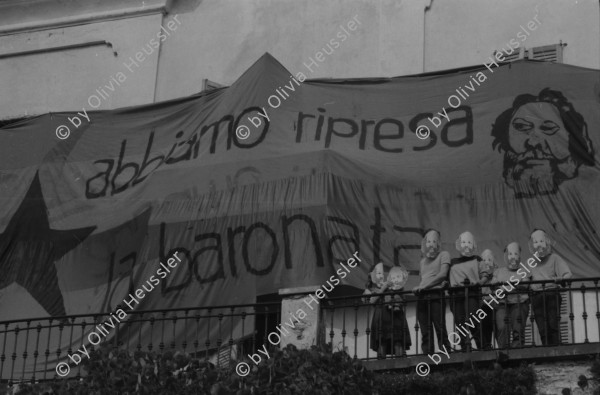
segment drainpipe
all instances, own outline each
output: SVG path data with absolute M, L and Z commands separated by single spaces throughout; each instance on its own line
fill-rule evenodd
M 426 50 L 426 14 L 431 8 L 433 1 L 434 0 L 428 0 L 429 4 L 425 6 L 424 10 L 423 31 L 423 42 L 422 46 L 423 50 L 423 61 L 422 59 L 423 67 L 423 72 L 425 72 Z

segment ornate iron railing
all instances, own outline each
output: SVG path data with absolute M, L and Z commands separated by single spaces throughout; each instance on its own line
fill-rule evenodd
M 431 305 L 444 303 L 443 318 L 452 351 L 474 351 L 485 349 L 503 349 L 537 347 L 546 345 L 598 343 L 600 328 L 600 297 L 599 278 L 579 279 L 559 281 L 536 281 L 521 284 L 536 285 L 540 290 L 524 289 L 515 289 L 511 293 L 503 292 L 500 298 L 494 294 L 494 290 L 509 288 L 506 283 L 471 285 L 428 291 L 426 295 L 409 291 L 387 292 L 377 295 L 379 300 L 369 301 L 375 294 L 332 298 L 321 304 L 322 319 L 326 328 L 325 337 L 334 350 L 344 350 L 355 358 L 367 360 L 378 358 L 378 343 L 388 343 L 384 355 L 380 352 L 379 359 L 428 354 L 432 350 L 423 350 L 422 327 L 417 318 L 420 312 L 425 308 L 431 312 Z M 503 345 L 499 343 L 496 321 L 497 309 L 489 306 L 507 309 L 509 303 L 515 307 L 521 306 L 526 310 L 524 336 L 515 346 L 515 339 L 519 317 L 512 321 L 508 315 L 503 319 L 509 337 Z M 553 308 L 551 302 L 559 294 L 561 303 L 556 306 L 559 319 L 557 342 L 541 337 L 537 322 L 543 324 L 542 333 L 549 334 L 550 320 L 541 315 L 537 321 L 534 310 L 542 311 Z M 493 321 L 488 348 L 482 340 L 486 328 L 481 325 L 483 313 Z M 409 338 L 412 346 L 401 355 L 395 355 L 393 344 L 406 345 Z M 464 303 L 465 317 L 459 321 L 454 315 L 458 303 Z M 496 301 L 491 300 L 486 305 L 481 291 L 490 288 Z M 436 335 L 429 337 L 434 344 L 434 353 L 442 348 Z M 474 299 L 483 312 L 470 314 L 473 309 L 469 305 Z M 428 333 L 433 333 L 432 319 L 420 320 L 430 325 Z M 408 332 L 401 329 L 405 317 L 409 328 Z M 516 295 L 527 295 L 526 301 L 521 301 Z M 534 299 L 537 309 L 530 308 Z M 461 343 L 470 349 L 463 350 Z M 509 302 L 507 295 L 512 295 Z
M 271 328 L 280 321 L 280 303 L 259 303 L 253 304 L 143 311 L 127 311 L 128 319 L 120 323 L 113 319 L 114 329 L 101 324 L 110 319 L 110 314 L 76 315 L 62 317 L 25 319 L 13 321 L 0 321 L 0 380 L 10 385 L 16 382 L 33 382 L 53 379 L 58 376 L 56 366 L 62 364 L 62 373 L 73 368 L 69 373 L 60 375 L 69 378 L 76 378 L 85 374 L 80 360 L 87 358 L 85 354 L 103 345 L 130 351 L 154 351 L 158 353 L 169 351 L 181 351 L 211 362 L 218 366 L 236 359 L 238 354 L 254 350 L 267 342 L 267 336 Z
M 87 358 L 82 354 L 70 359 L 87 343 L 86 352 L 104 344 L 112 348 L 133 351 L 153 351 L 160 353 L 171 351 L 181 351 L 219 366 L 230 365 L 263 346 L 272 347 L 267 337 L 281 322 L 281 303 L 266 303 L 144 311 L 127 311 L 128 319 L 114 324 L 114 329 L 100 324 L 110 318 L 110 314 L 76 315 L 62 317 L 25 319 L 14 321 L 0 321 L 0 381 L 9 385 L 19 382 L 33 382 L 57 378 L 56 365 L 67 362 L 72 370 L 64 377 L 76 378 L 86 374 L 77 359 Z M 469 311 L 469 299 L 477 300 L 480 307 L 485 305 L 481 298 L 481 288 L 497 288 L 507 284 L 483 285 L 471 285 L 434 291 L 427 296 L 414 294 L 410 291 L 386 292 L 376 301 L 368 301 L 369 296 L 359 295 L 323 299 L 320 304 L 320 332 L 318 338 L 323 342 L 331 344 L 333 351 L 343 350 L 355 358 L 367 360 L 376 358 L 379 350 L 372 348 L 371 338 L 375 335 L 380 343 L 388 337 L 392 346 L 398 339 L 403 346 L 409 338 L 411 347 L 401 351 L 408 356 L 428 354 L 422 347 L 422 329 L 417 319 L 418 307 L 430 309 L 432 303 L 444 301 L 446 305 L 443 312 L 448 333 L 464 334 L 474 353 L 484 346 L 470 340 L 483 334 L 484 329 L 476 325 L 479 333 L 465 334 L 466 322 L 456 322 L 451 312 L 456 310 L 456 303 L 465 303 L 465 310 Z M 600 297 L 599 278 L 571 279 L 556 285 L 552 282 L 533 282 L 528 284 L 539 284 L 549 294 L 561 295 L 562 302 L 557 308 L 560 319 L 560 344 L 598 344 L 600 328 Z M 525 348 L 543 346 L 534 312 L 530 308 L 526 318 L 527 326 L 520 347 Z M 378 310 L 389 310 L 387 325 L 383 319 L 373 328 L 373 315 Z M 512 295 L 520 294 L 529 296 L 526 305 L 542 292 L 526 289 L 513 291 Z M 495 334 L 491 343 L 493 349 L 509 349 L 513 347 L 512 340 L 501 346 Z M 391 347 L 381 358 L 405 357 Z M 96 346 L 88 344 L 92 331 L 102 338 Z M 514 335 L 509 318 L 503 320 L 509 329 L 509 341 Z M 452 348 L 456 351 L 460 349 L 456 335 L 452 335 Z M 435 351 L 441 349 L 437 338 L 432 336 Z M 405 316 L 408 326 L 397 325 Z M 501 305 L 509 299 L 496 297 Z M 542 298 L 542 309 L 548 308 L 544 304 L 548 299 Z

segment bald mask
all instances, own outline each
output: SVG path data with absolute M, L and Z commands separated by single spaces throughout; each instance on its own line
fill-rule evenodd
M 477 249 L 476 243 L 473 235 L 469 232 L 463 232 L 455 242 L 456 249 L 460 252 L 462 256 L 469 257 L 473 256 L 476 253 Z
M 543 230 L 536 230 L 531 234 L 529 242 L 529 248 L 531 253 L 536 255 L 540 258 L 544 257 L 548 255 L 552 252 L 552 241 Z
M 387 281 L 391 284 L 389 289 L 396 290 L 401 289 L 405 284 L 408 278 L 408 271 L 400 266 L 394 266 L 390 271 L 388 275 Z
M 371 278 L 372 282 L 378 286 L 381 286 L 384 281 L 384 268 L 382 263 L 380 261 L 374 268 L 371 273 Z
M 422 240 L 421 245 L 421 251 L 426 257 L 430 259 L 434 259 L 439 254 L 441 247 L 439 236 L 438 232 L 434 230 L 430 230 L 425 236 Z
M 493 270 L 497 269 L 497 267 L 494 256 L 491 250 L 487 249 L 482 252 L 481 256 L 483 264 L 487 267 L 492 269 Z
M 520 262 L 520 247 L 518 243 L 512 242 L 506 246 L 504 254 L 504 260 L 509 270 L 513 271 L 517 269 Z

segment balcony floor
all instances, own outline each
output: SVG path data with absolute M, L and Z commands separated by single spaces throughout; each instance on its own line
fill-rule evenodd
M 501 352 L 509 358 L 505 360 L 511 362 L 522 361 L 526 362 L 541 361 L 550 361 L 582 359 L 600 353 L 600 343 L 596 342 L 592 343 L 546 347 L 542 346 L 503 350 L 479 351 L 474 351 L 469 353 L 455 352 L 449 354 L 449 359 L 445 354 L 437 353 L 442 358 L 438 366 L 442 366 L 449 367 L 455 365 L 460 365 L 468 361 L 475 362 L 492 362 L 498 360 Z M 382 360 L 373 360 L 363 361 L 364 365 L 370 370 L 377 371 L 413 368 L 421 362 L 427 362 L 434 371 L 436 364 L 426 355 L 419 355 L 400 358 L 390 358 Z

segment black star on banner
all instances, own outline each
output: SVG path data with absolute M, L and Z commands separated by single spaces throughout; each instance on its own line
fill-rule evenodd
M 20 206 L 16 211 L 4 231 L 0 236 L 0 289 L 4 288 L 14 282 L 25 288 L 38 303 L 52 316 L 59 316 L 66 315 L 63 298 L 58 284 L 57 271 L 54 263 L 79 244 L 96 228 L 95 226 L 69 230 L 50 230 L 47 208 L 42 192 L 39 175 L 37 172 Z

